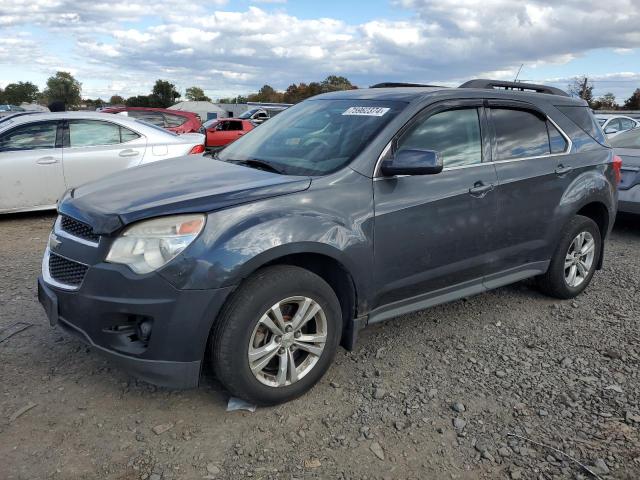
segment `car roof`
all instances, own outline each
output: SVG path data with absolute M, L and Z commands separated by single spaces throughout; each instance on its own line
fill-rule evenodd
M 51 120 L 78 119 L 86 119 L 110 121 L 124 125 L 129 125 L 133 127 L 147 125 L 135 119 L 120 115 L 89 111 L 72 111 L 68 112 L 45 112 L 19 116 L 13 119 L 0 123 L 0 129 L 4 130 L 6 127 L 35 122 Z
M 348 90 L 325 93 L 312 98 L 320 99 L 367 100 L 396 101 L 410 103 L 431 97 L 452 98 L 503 98 L 519 100 L 525 100 L 532 103 L 543 102 L 559 105 L 587 106 L 585 100 L 555 94 L 501 89 L 477 88 L 424 87 L 392 87 L 390 88 L 375 88 Z

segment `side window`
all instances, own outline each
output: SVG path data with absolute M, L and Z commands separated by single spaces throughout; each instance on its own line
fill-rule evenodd
M 79 147 L 120 144 L 120 126 L 112 123 L 92 120 L 73 120 L 69 122 L 69 147 Z
M 242 122 L 240 121 L 230 121 L 232 122 L 228 122 L 229 128 L 228 126 L 228 130 L 237 131 L 241 131 L 242 129 Z
M 120 126 L 120 137 L 121 143 L 126 143 L 135 139 L 140 138 L 140 135 L 137 133 L 124 127 Z
M 491 114 L 496 136 L 497 148 L 496 161 L 523 158 L 550 154 L 549 138 L 545 121 L 532 113 L 522 110 L 503 108 L 491 108 Z
M 169 127 L 178 127 L 182 125 L 187 121 L 186 117 L 170 114 L 164 114 L 164 118 L 166 126 Z
M 0 151 L 32 150 L 41 149 L 50 149 L 55 148 L 56 144 L 57 122 L 42 122 L 40 123 L 30 124 L 17 127 L 5 133 L 0 136 Z
M 632 120 L 624 118 L 620 118 L 621 130 L 628 130 L 634 128 L 635 124 Z
M 416 122 L 398 141 L 397 149 L 416 149 L 433 150 L 439 153 L 445 168 L 482 163 L 482 146 L 480 124 L 477 108 L 445 111 L 431 116 L 424 120 Z
M 552 122 L 547 121 L 547 126 L 549 137 L 549 141 L 551 153 L 564 153 L 568 146 L 567 140 L 565 138 L 555 126 Z

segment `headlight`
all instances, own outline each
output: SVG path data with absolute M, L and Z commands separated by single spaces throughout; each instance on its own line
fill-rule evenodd
M 128 266 L 134 271 L 141 274 L 148 273 L 158 269 L 166 264 L 178 255 L 190 244 L 194 241 L 205 225 L 205 216 L 200 214 L 194 215 L 181 215 L 169 216 L 140 222 L 129 227 L 118 237 L 112 246 L 106 258 L 107 262 L 123 264 Z

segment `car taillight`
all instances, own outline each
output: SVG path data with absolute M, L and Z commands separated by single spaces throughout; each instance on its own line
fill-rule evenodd
M 204 152 L 205 150 L 205 148 L 203 144 L 200 144 L 195 146 L 190 150 L 189 154 L 199 154 Z
M 622 158 L 617 155 L 616 154 L 613 158 L 613 168 L 615 173 L 616 183 L 617 184 L 621 183 L 622 176 L 621 171 L 623 163 Z

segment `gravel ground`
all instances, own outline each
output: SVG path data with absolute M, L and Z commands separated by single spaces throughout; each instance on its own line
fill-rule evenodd
M 589 290 L 574 301 L 561 302 L 544 297 L 526 282 L 415 314 L 365 330 L 355 352 L 340 351 L 330 373 L 307 395 L 286 405 L 249 412 L 225 412 L 227 396 L 210 374 L 198 390 L 178 391 L 157 388 L 131 378 L 74 339 L 50 328 L 36 299 L 35 279 L 53 216 L 40 214 L 0 217 L 0 479 L 200 479 L 205 478 L 308 479 L 312 478 L 367 479 L 568 479 L 595 478 L 576 462 L 582 463 L 601 479 L 640 479 L 640 301 L 640 220 L 630 217 L 619 219 L 607 247 L 606 268 L 597 274 Z M 21 326 L 27 328 L 2 340 Z

